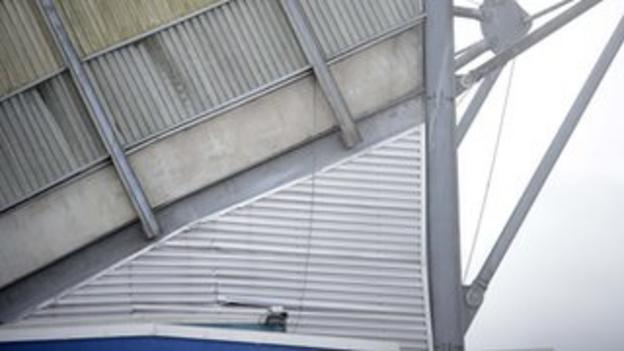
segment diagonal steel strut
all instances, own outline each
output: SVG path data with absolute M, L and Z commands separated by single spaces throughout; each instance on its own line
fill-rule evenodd
M 312 67 L 316 78 L 332 110 L 339 125 L 341 132 L 343 141 L 346 147 L 350 148 L 361 142 L 362 138 L 345 100 L 329 68 L 321 50 L 318 40 L 313 32 L 312 27 L 301 6 L 298 0 L 282 0 L 282 5 L 302 49 L 307 59 Z
M 160 227 L 139 180 L 131 166 L 108 118 L 89 78 L 81 60 L 72 43 L 52 0 L 40 0 L 41 9 L 48 23 L 66 64 L 95 125 L 99 135 L 111 158 L 113 164 L 131 202 L 142 224 L 145 235 L 151 240 L 160 234 Z
M 616 28 L 569 111 L 523 193 L 477 276 L 467 290 L 465 295 L 467 307 L 465 318 L 464 330 L 467 330 L 483 300 L 483 296 L 490 282 L 514 240 L 518 231 L 575 129 L 579 121 L 586 109 L 624 41 L 624 15 Z

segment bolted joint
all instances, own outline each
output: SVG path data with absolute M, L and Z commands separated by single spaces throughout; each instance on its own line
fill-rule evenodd
M 475 281 L 469 286 L 465 289 L 464 296 L 465 302 L 470 309 L 477 309 L 483 303 L 485 292 L 487 289 L 487 285 L 479 281 Z
M 461 75 L 457 77 L 458 87 L 458 89 L 462 89 L 459 91 L 463 91 L 468 89 L 472 87 L 476 82 L 476 80 L 473 74 L 469 73 L 467 74 Z
M 487 289 L 487 284 L 479 280 L 475 280 L 471 285 L 467 286 L 463 286 L 464 308 L 462 328 L 463 326 L 463 332 L 466 333 L 475 317 L 477 312 L 480 308 L 484 300 L 485 292 Z

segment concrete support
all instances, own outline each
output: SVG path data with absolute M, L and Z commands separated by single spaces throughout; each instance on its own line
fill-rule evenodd
M 466 300 L 468 304 L 467 318 L 465 328 L 468 328 L 483 300 L 483 295 L 495 273 L 514 240 L 518 231 L 570 138 L 582 116 L 624 41 L 624 17 L 622 17 L 615 31 L 611 37 L 580 92 L 542 159 L 501 233 L 478 274 L 466 293 Z
M 463 350 L 462 308 L 463 308 L 461 277 L 458 200 L 457 161 L 455 142 L 455 109 L 453 11 L 452 0 L 425 0 L 425 9 L 427 16 L 425 27 L 425 72 L 427 140 L 427 200 L 428 262 L 434 347 L 435 350 Z
M 312 68 L 320 86 L 332 109 L 340 128 L 345 146 L 351 148 L 362 140 L 359 132 L 343 96 L 340 91 L 336 82 L 328 67 L 318 41 L 307 18 L 302 9 L 299 0 L 282 0 L 282 5 L 303 51 Z
M 143 226 L 145 235 L 149 238 L 153 238 L 159 235 L 160 231 L 158 223 L 140 183 L 128 161 L 123 149 L 116 136 L 113 128 L 104 110 L 89 78 L 64 26 L 52 0 L 40 0 L 41 7 L 64 58 L 65 63 L 68 67 L 74 81 L 99 133 L 100 137 L 108 152 L 119 177 Z

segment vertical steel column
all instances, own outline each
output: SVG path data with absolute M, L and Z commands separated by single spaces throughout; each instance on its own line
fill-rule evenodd
M 62 22 L 52 0 L 40 0 L 41 7 L 58 45 L 62 51 L 65 62 L 88 110 L 96 126 L 101 139 L 110 155 L 118 175 L 142 223 L 145 234 L 149 238 L 157 237 L 160 231 L 159 226 L 141 186 L 139 181 L 129 163 L 123 149 L 118 140 L 97 96 L 90 80 Z
M 606 46 L 560 127 L 523 193 L 490 253 L 467 293 L 467 300 L 470 306 L 466 329 L 470 323 L 483 299 L 483 295 L 495 273 L 516 236 L 518 231 L 570 138 L 582 116 L 624 41 L 624 18 L 623 16 Z
M 320 45 L 305 14 L 298 0 L 282 0 L 282 5 L 303 51 L 312 68 L 321 88 L 331 107 L 338 122 L 342 135 L 343 141 L 346 147 L 351 148 L 362 140 L 361 136 L 354 121 L 342 94 L 341 93 L 335 80 L 329 69 L 322 53 Z
M 427 112 L 426 122 L 427 132 L 427 221 L 428 263 L 434 350 L 463 350 L 462 307 L 463 309 L 461 274 L 458 198 L 457 159 L 455 140 L 455 111 L 453 9 L 452 0 L 424 0 L 427 18 L 425 24 L 424 38 L 426 106 Z

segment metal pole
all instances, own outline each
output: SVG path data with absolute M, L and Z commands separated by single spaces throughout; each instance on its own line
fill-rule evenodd
M 482 300 L 484 293 L 510 247 L 519 229 L 571 136 L 615 57 L 624 40 L 624 17 L 622 17 L 617 27 L 592 70 L 589 76 L 542 159 L 520 199 L 476 278 L 471 285 L 467 294 L 467 302 L 474 301 L 466 328 L 471 321 Z
M 354 146 L 362 140 L 361 136 L 354 121 L 342 94 L 322 54 L 320 45 L 316 37 L 312 31 L 312 27 L 304 13 L 298 0 L 282 0 L 283 7 L 300 45 L 307 59 L 311 65 L 318 82 L 333 111 L 341 130 L 343 141 L 346 147 L 350 148 Z
M 460 145 L 484 103 L 495 84 L 502 70 L 502 68 L 491 73 L 482 82 L 461 119 L 456 128 L 455 143 L 457 148 Z
M 159 226 L 141 186 L 139 181 L 130 165 L 98 98 L 90 80 L 61 20 L 52 0 L 40 0 L 41 7 L 56 40 L 63 54 L 65 62 L 69 69 L 72 77 L 91 116 L 102 140 L 111 158 L 118 175 L 141 221 L 145 233 L 148 238 L 153 238 L 159 235 L 160 231 Z
M 534 45 L 550 35 L 602 1 L 603 0 L 583 0 L 565 11 L 539 28 L 532 32 L 504 51 L 492 58 L 462 77 L 461 82 L 464 88 L 470 87 L 473 84 L 478 81 L 491 72 L 503 66 L 508 62 Z
M 476 43 L 475 43 L 464 49 L 462 54 L 456 58 L 455 69 L 458 70 L 478 57 L 489 50 L 489 44 L 484 40 L 482 40 Z
M 479 8 L 475 8 L 460 6 L 455 6 L 453 10 L 453 12 L 455 16 L 465 18 L 477 20 L 479 21 L 483 19 L 483 15 Z
M 461 279 L 458 197 L 457 162 L 455 142 L 455 111 L 453 9 L 452 0 L 424 0 L 427 17 L 424 34 L 425 42 L 425 69 L 427 147 L 427 201 L 428 265 L 434 350 L 464 350 L 462 322 L 463 297 Z
M 563 0 L 556 3 L 526 18 L 525 21 L 530 22 L 528 21 L 533 21 L 554 11 L 555 11 L 564 6 L 576 0 Z

